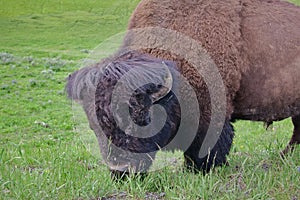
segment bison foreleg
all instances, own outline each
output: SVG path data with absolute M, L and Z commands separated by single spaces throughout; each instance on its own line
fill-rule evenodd
M 223 129 L 219 138 L 216 144 L 213 148 L 209 153 L 208 155 L 203 158 L 199 158 L 199 151 L 201 147 L 203 135 L 202 133 L 198 133 L 198 134 L 195 140 L 190 147 L 184 154 L 185 162 L 185 166 L 189 169 L 197 171 L 207 172 L 214 166 L 219 166 L 227 163 L 226 157 L 229 153 L 232 143 L 234 135 L 234 133 L 232 125 L 231 125 L 229 120 L 226 120 Z M 204 131 L 206 130 L 201 130 Z
M 300 144 L 300 115 L 294 117 L 292 117 L 292 121 L 294 126 L 294 129 L 292 137 L 289 143 L 285 149 L 283 150 L 281 154 L 284 155 L 288 154 L 288 153 L 293 151 L 295 147 L 295 145 Z

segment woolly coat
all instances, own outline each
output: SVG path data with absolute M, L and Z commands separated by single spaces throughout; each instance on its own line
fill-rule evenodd
M 292 4 L 277 0 L 226 0 L 222 1 L 216 0 L 206 1 L 202 0 L 184 0 L 180 1 L 170 0 L 163 1 L 157 0 L 143 0 L 137 7 L 130 20 L 129 29 L 156 27 L 171 29 L 194 39 L 207 51 L 217 66 L 225 85 L 227 102 L 227 117 L 263 121 L 269 122 L 300 114 L 300 81 L 300 63 L 300 8 Z M 143 51 L 155 56 L 176 61 L 179 69 L 198 92 L 198 98 L 202 111 L 209 112 L 210 101 L 206 84 L 184 59 L 158 49 L 147 49 Z M 134 38 L 127 37 L 124 47 L 137 42 Z

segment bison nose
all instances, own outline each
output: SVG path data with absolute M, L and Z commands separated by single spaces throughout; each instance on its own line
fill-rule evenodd
M 109 165 L 109 167 L 110 171 L 114 171 L 127 172 L 129 171 L 129 165 L 125 164 L 123 165 Z
M 119 165 L 115 166 L 109 166 L 109 169 L 111 173 L 112 178 L 116 180 L 120 180 L 121 178 L 121 180 L 129 176 L 129 172 L 128 165 Z

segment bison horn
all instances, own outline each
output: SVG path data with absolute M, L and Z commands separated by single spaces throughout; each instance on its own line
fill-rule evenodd
M 173 80 L 172 74 L 169 69 L 169 68 L 165 62 L 162 62 L 164 71 L 165 72 L 162 76 L 163 85 L 162 86 L 158 92 L 151 94 L 153 102 L 157 102 L 158 101 L 164 97 L 170 92 L 172 88 Z

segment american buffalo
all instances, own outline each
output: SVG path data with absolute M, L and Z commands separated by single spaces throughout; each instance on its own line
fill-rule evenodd
M 174 139 L 181 125 L 190 121 L 197 119 L 197 127 L 195 136 L 191 135 L 192 129 L 187 125 L 181 137 L 175 143 L 183 142 L 190 137 L 194 138 L 184 150 L 185 163 L 188 168 L 207 171 L 214 165 L 226 164 L 226 156 L 230 150 L 234 134 L 231 122 L 241 119 L 270 123 L 291 117 L 294 125 L 294 134 L 283 153 L 289 152 L 295 144 L 300 144 L 300 8 L 290 3 L 277 0 L 213 0 L 209 1 L 197 0 L 167 1 L 153 0 L 141 0 L 130 20 L 127 34 L 119 50 L 116 54 L 93 65 L 83 68 L 68 77 L 67 91 L 70 98 L 81 103 L 88 117 L 90 125 L 97 136 L 101 152 L 112 172 L 128 172 L 147 171 L 155 156 L 155 152 L 169 144 Z M 197 45 L 201 46 L 216 66 L 224 87 L 224 99 L 217 95 L 217 107 L 212 106 L 212 88 L 218 88 L 221 84 L 212 82 L 208 83 L 203 75 L 196 68 L 210 69 L 210 65 L 196 50 Z M 198 156 L 209 128 L 210 123 L 220 123 L 221 128 L 214 146 L 206 149 L 207 155 L 203 157 Z M 197 108 L 187 106 L 188 113 L 183 115 L 184 111 L 180 102 L 189 102 L 190 95 L 181 84 L 176 72 L 183 76 L 194 90 L 197 101 Z M 212 112 L 224 102 L 224 120 L 211 122 Z M 155 120 L 153 106 L 160 106 L 165 112 L 164 119 Z M 115 91 L 119 82 L 128 84 L 132 90 L 130 94 L 122 89 Z M 173 32 L 186 36 L 196 43 L 188 45 Z M 126 115 L 120 115 L 113 112 L 123 109 Z M 148 130 L 155 130 L 157 134 L 149 135 Z M 182 55 L 176 54 L 172 49 L 182 51 Z M 161 41 L 172 48 L 163 48 Z M 171 30 L 170 35 L 166 32 L 158 30 Z M 137 87 L 135 82 L 145 83 Z M 159 125 L 160 121 L 165 121 L 164 125 Z M 129 72 L 131 79 L 125 77 Z M 181 99 L 177 94 L 183 94 Z M 147 79 L 153 82 L 142 81 Z

